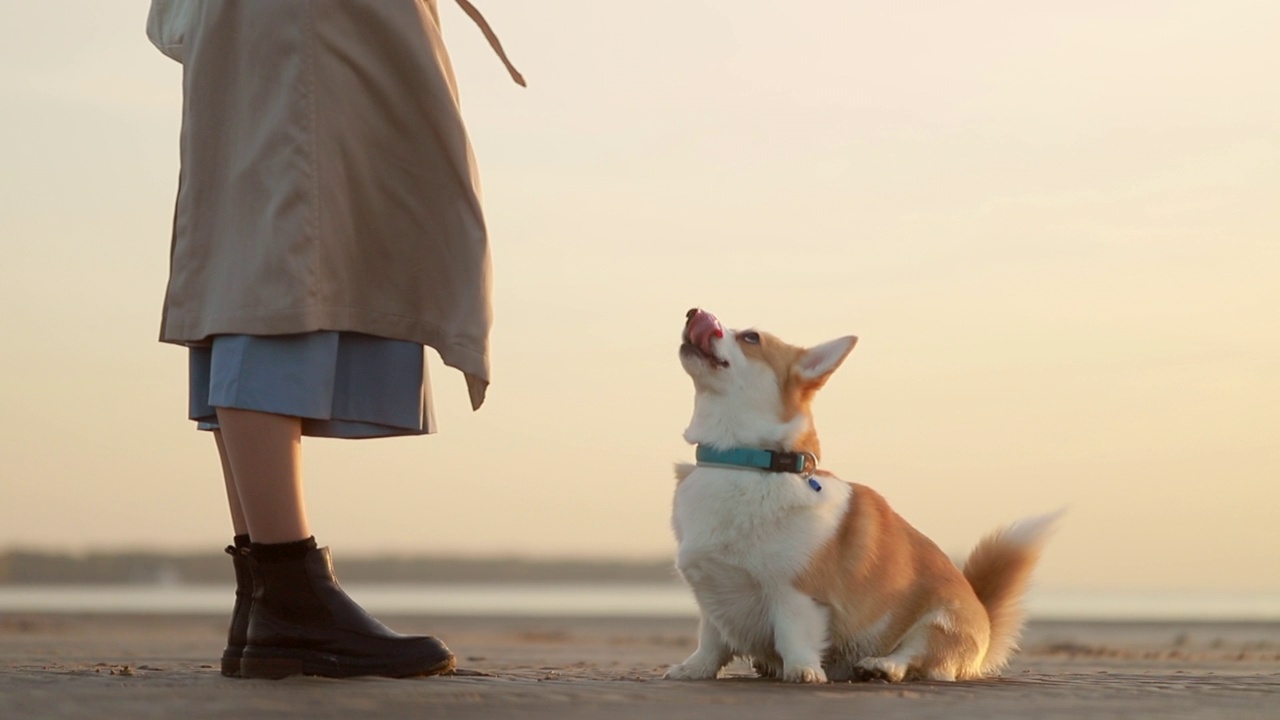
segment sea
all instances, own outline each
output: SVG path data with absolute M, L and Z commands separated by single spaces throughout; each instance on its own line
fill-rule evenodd
M 347 592 L 372 613 L 414 615 L 556 617 L 697 617 L 696 603 L 687 587 L 674 583 L 601 582 L 597 583 L 343 584 Z M 1033 588 L 1027 599 L 1029 616 L 1034 620 L 1197 621 L 1280 622 L 1280 592 L 1268 592 L 1065 590 Z M 233 589 L 230 585 L 198 585 L 170 582 L 149 584 L 109 585 L 0 585 L 0 612 L 105 613 L 223 614 L 230 609 Z

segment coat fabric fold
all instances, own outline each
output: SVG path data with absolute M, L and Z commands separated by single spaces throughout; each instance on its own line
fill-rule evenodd
M 197 345 L 218 334 L 278 335 L 326 330 L 351 331 L 434 347 L 446 364 L 465 373 L 473 408 L 482 404 L 489 379 L 491 265 L 476 164 L 459 109 L 455 80 L 441 36 L 434 0 L 189 0 L 179 51 L 174 56 L 183 62 L 183 118 L 180 142 L 181 168 L 160 340 Z

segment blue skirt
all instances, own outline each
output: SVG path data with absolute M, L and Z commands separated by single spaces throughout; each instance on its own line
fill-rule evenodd
M 201 430 L 217 429 L 216 407 L 223 407 L 300 417 L 304 436 L 359 438 L 430 434 L 436 431 L 421 344 L 347 332 L 328 331 L 280 336 L 215 335 L 210 346 L 190 348 L 189 416 Z

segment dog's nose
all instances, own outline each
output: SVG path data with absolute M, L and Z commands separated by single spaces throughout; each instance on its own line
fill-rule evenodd
M 715 316 L 708 312 L 698 307 L 694 307 L 687 311 L 686 316 L 686 327 L 690 327 L 701 322 L 705 322 L 708 317 L 714 321 Z

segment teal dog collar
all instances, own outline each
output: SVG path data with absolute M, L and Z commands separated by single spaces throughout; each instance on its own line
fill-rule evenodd
M 806 451 L 790 452 L 745 448 L 720 449 L 701 444 L 696 447 L 696 460 L 698 464 L 728 465 L 777 472 L 808 474 L 817 471 L 817 458 L 811 453 Z

